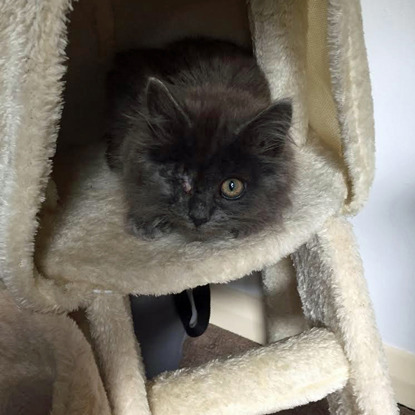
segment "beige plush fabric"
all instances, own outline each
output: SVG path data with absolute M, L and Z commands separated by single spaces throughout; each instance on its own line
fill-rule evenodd
M 41 288 L 49 286 L 45 291 L 49 293 L 55 289 L 43 278 L 39 278 L 33 262 L 34 248 L 34 238 L 38 225 L 36 217 L 42 202 L 51 167 L 50 157 L 54 154 L 55 144 L 62 105 L 63 76 L 65 69 L 63 65 L 66 40 L 66 14 L 69 8 L 69 1 L 63 0 L 34 2 L 23 0 L 5 0 L 0 3 L 0 179 L 1 186 L 0 197 L 0 276 L 12 294 L 22 302 L 51 307 L 57 306 Z
M 303 314 L 301 301 L 297 289 L 297 283 L 296 274 L 290 256 L 282 259 L 274 265 L 267 267 L 262 271 L 262 277 L 265 307 L 265 312 L 267 335 L 267 342 L 272 343 L 298 334 L 310 328 Z
M 164 294 L 211 282 L 224 282 L 241 277 L 255 269 L 259 270 L 291 252 L 322 226 L 326 218 L 340 211 L 346 194 L 345 180 L 335 163 L 330 162 L 330 155 L 310 139 L 310 144 L 296 149 L 297 182 L 292 199 L 292 207 L 287 211 L 282 227 L 270 227 L 257 235 L 245 239 L 202 243 L 188 243 L 173 235 L 151 243 L 140 241 L 124 231 L 124 212 L 121 189 L 117 176 L 108 169 L 102 150 L 92 147 L 84 155 L 77 151 L 74 156 L 60 162 L 56 177 L 57 185 L 61 192 L 59 207 L 53 212 L 45 213 L 37 239 L 36 262 L 39 270 L 70 292 L 72 301 L 84 301 L 85 296 L 93 294 L 93 290 L 112 290 L 123 293 L 152 294 Z
M 255 349 L 241 356 L 222 361 L 213 361 L 206 365 L 196 369 L 183 369 L 170 374 L 160 375 L 149 388 L 150 406 L 154 415 L 170 414 L 181 415 L 192 415 L 196 413 L 202 415 L 242 415 L 265 414 L 289 408 L 320 399 L 329 393 L 343 387 L 348 376 L 348 364 L 333 334 L 323 329 L 314 329 L 297 337 L 292 337 L 286 341 Z
M 52 414 L 164 415 L 170 413 L 234 413 L 231 408 L 252 414 L 294 406 L 346 387 L 331 395 L 331 412 L 337 415 L 392 415 L 396 413 L 382 352 L 354 244 L 343 220 L 331 218 L 343 212 L 356 213 L 366 198 L 373 174 L 373 129 L 370 90 L 358 0 L 250 0 L 205 1 L 161 0 L 134 2 L 127 0 L 56 0 L 3 0 L 0 4 L 0 281 L 3 296 L 0 323 L 5 332 L 0 372 L 3 377 L 0 389 L 9 415 L 9 402 L 32 406 L 33 395 L 45 397 L 37 402 L 41 411 L 49 406 L 52 392 Z M 156 44 L 194 33 L 221 37 L 252 45 L 276 98 L 292 97 L 295 111 L 291 134 L 296 145 L 297 180 L 293 193 L 293 204 L 281 224 L 244 240 L 188 244 L 173 235 L 153 244 L 141 242 L 124 233 L 122 199 L 117 179 L 105 166 L 102 149 L 96 143 L 104 128 L 103 81 L 113 53 L 123 47 Z M 307 325 L 298 313 L 291 263 L 278 261 L 296 251 L 294 258 L 302 304 L 309 324 L 329 327 L 333 334 L 321 328 L 226 362 L 163 376 L 149 390 L 148 404 L 139 349 L 134 337 L 127 304 L 122 296 L 129 293 L 163 294 L 211 282 L 225 282 L 264 268 L 264 282 L 268 295 L 269 339 L 275 341 L 303 330 Z M 81 307 L 86 309 L 94 355 L 79 329 L 62 313 Z M 284 280 L 292 300 L 283 302 L 287 315 L 278 318 L 276 300 Z M 66 52 L 69 56 L 63 114 L 61 118 Z M 49 177 L 59 128 L 58 154 L 54 159 L 53 182 Z M 66 51 L 68 26 L 70 43 Z M 219 409 L 220 402 L 230 404 Z
M 135 337 L 132 327 L 129 300 L 113 294 L 102 294 L 95 299 L 87 310 L 87 316 L 91 322 L 90 330 L 98 359 L 100 363 L 101 372 L 105 387 L 107 391 L 111 405 L 114 414 L 139 415 L 146 415 L 151 413 L 148 405 L 145 384 L 145 377 L 143 365 L 141 361 L 140 349 Z
M 373 107 L 366 51 L 363 39 L 363 31 L 360 4 L 359 0 L 351 0 L 346 2 L 341 0 L 329 0 L 327 30 L 329 50 L 333 95 L 337 106 L 337 115 L 341 130 L 342 152 L 347 168 L 350 191 L 348 201 L 345 207 L 345 213 L 354 214 L 358 212 L 366 201 L 371 184 L 373 180 L 375 159 Z
M 293 126 L 291 133 L 293 140 L 300 146 L 306 142 L 308 130 L 308 114 L 306 90 L 306 53 L 307 16 L 308 2 L 301 0 L 259 0 L 250 2 L 249 14 L 250 18 L 253 47 L 259 63 L 270 82 L 271 92 L 274 99 L 289 98 L 293 101 Z M 278 41 L 269 41 L 272 39 L 278 39 Z
M 330 407 L 334 414 L 373 415 L 398 414 L 398 409 L 393 398 L 393 393 L 387 371 L 386 361 L 363 274 L 362 264 L 358 253 L 350 224 L 344 218 L 331 218 L 323 228 L 305 245 L 292 255 L 297 273 L 299 291 L 302 301 L 305 315 L 313 325 L 323 325 L 331 329 L 341 342 L 350 364 L 350 377 L 347 387 L 340 393 L 330 396 Z
M 0 415 L 30 414 L 35 415 L 111 415 L 105 391 L 96 366 L 91 348 L 73 321 L 64 315 L 43 315 L 18 308 L 5 289 L 0 289 Z

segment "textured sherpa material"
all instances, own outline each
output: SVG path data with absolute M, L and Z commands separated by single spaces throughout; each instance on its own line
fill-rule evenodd
M 310 327 L 303 314 L 301 300 L 298 293 L 297 285 L 296 272 L 294 268 L 290 257 L 285 257 L 275 264 L 264 269 L 261 274 L 262 278 L 264 298 L 265 305 L 264 309 L 266 325 L 266 333 L 267 343 L 273 343 L 285 338 L 299 334 Z
M 312 330 L 282 342 L 250 351 L 241 356 L 233 357 L 224 361 L 213 361 L 196 369 L 183 369 L 172 373 L 159 376 L 149 388 L 149 396 L 150 406 L 154 415 L 172 414 L 179 415 L 191 415 L 195 414 L 206 415 L 240 415 L 267 414 L 318 400 L 344 386 L 348 376 L 348 365 L 342 350 L 333 334 L 323 329 L 312 329 Z
M 74 322 L 65 315 L 43 315 L 18 308 L 6 290 L 0 288 L 0 414 L 5 415 L 29 414 L 34 415 L 111 415 L 109 405 L 91 348 Z
M 351 225 L 344 218 L 331 218 L 323 228 L 306 244 L 292 255 L 297 273 L 299 295 L 302 300 L 304 312 L 312 325 L 324 325 L 334 332 L 343 345 L 344 350 L 350 364 L 350 376 L 346 389 L 330 397 L 330 405 L 332 413 L 339 414 L 368 415 L 394 415 L 400 413 L 394 400 L 381 340 L 377 330 L 375 319 L 363 273 L 362 263 L 356 247 Z
M 85 301 L 85 296 L 93 294 L 93 290 L 112 290 L 123 293 L 152 294 L 165 294 L 212 282 L 223 282 L 242 277 L 253 270 L 258 270 L 289 254 L 308 239 L 309 235 L 317 231 L 329 216 L 339 212 L 346 196 L 346 185 L 341 171 L 322 148 L 314 145 L 311 139 L 308 145 L 296 149 L 297 181 L 292 197 L 292 207 L 286 211 L 283 224 L 277 228 L 270 226 L 262 232 L 249 238 L 205 243 L 188 243 L 173 234 L 154 242 L 144 242 L 126 234 L 124 227 L 125 212 L 120 185 L 117 176 L 109 170 L 105 162 L 104 152 L 92 147 L 84 156 L 78 152 L 60 164 L 56 179 L 58 188 L 61 192 L 60 207 L 53 212 L 50 208 L 42 215 L 41 228 L 37 239 L 36 262 L 39 270 L 71 293 L 71 301 Z
M 143 364 L 141 360 L 140 348 L 134 334 L 130 308 L 129 299 L 113 294 L 104 294 L 98 296 L 92 303 L 86 312 L 90 323 L 90 330 L 97 357 L 99 362 L 104 385 L 114 414 L 127 415 L 147 415 L 151 413 L 148 405 L 145 384 L 145 377 Z
M 249 10 L 251 34 L 253 47 L 258 61 L 269 81 L 272 98 L 277 99 L 284 97 L 291 97 L 293 104 L 293 116 L 291 134 L 294 141 L 299 145 L 303 145 L 307 141 L 308 127 L 308 118 L 306 81 L 305 76 L 306 72 L 307 40 L 307 16 L 308 2 L 301 0 L 261 0 L 259 1 L 251 1 Z M 275 42 L 269 39 L 279 39 Z
M 54 152 L 61 110 L 62 79 L 65 69 L 63 64 L 66 41 L 66 15 L 69 5 L 67 0 L 35 2 L 28 2 L 24 0 L 7 0 L 0 2 L 0 184 L 0 276 L 6 283 L 13 294 L 24 302 L 26 298 L 31 298 L 34 303 L 43 303 L 42 286 L 48 284 L 42 277 L 36 282 L 37 272 L 33 264 L 34 245 L 34 236 L 38 225 L 36 216 L 42 201 L 51 168 L 50 158 Z
M 346 2 L 342 0 L 328 0 L 328 18 L 327 32 L 333 95 L 337 108 L 337 115 L 341 132 L 342 142 L 342 152 L 347 168 L 349 183 L 349 196 L 344 211 L 349 214 L 355 214 L 361 209 L 367 198 L 374 174 L 375 156 L 373 106 L 369 76 L 368 64 L 365 46 L 363 40 L 363 29 L 360 4 L 359 0 L 351 0 Z

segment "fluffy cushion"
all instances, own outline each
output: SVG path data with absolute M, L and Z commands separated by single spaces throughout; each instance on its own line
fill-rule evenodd
M 153 242 L 145 242 L 127 234 L 124 229 L 125 208 L 120 183 L 116 174 L 109 170 L 105 163 L 103 147 L 89 147 L 57 161 L 55 179 L 57 184 L 60 200 L 56 208 L 48 211 L 42 220 L 35 251 L 37 268 L 47 277 L 57 280 L 69 290 L 73 284 L 81 283 L 85 290 L 72 295 L 84 296 L 93 290 L 113 290 L 121 293 L 154 294 L 159 295 L 182 290 L 209 282 L 224 282 L 241 277 L 255 270 L 260 270 L 292 252 L 303 243 L 332 215 L 340 209 L 346 194 L 345 180 L 333 158 L 315 145 L 309 144 L 302 147 L 296 147 L 297 181 L 292 198 L 292 208 L 287 210 L 282 225 L 270 226 L 259 234 L 243 239 L 220 241 L 187 243 L 178 235 L 170 235 Z

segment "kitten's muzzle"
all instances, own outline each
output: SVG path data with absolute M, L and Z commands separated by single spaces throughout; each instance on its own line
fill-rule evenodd
M 198 227 L 209 221 L 211 217 L 211 207 L 201 198 L 195 195 L 189 202 L 189 211 L 188 215 L 197 228 Z
M 209 218 L 207 217 L 199 217 L 201 218 L 190 216 L 192 220 L 196 227 L 198 227 L 209 221 Z

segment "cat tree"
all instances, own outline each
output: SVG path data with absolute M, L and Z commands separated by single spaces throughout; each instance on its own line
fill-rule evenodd
M 389 415 L 398 414 L 352 230 L 344 216 L 357 213 L 367 197 L 374 171 L 374 150 L 371 94 L 358 0 L 272 0 L 182 1 L 81 0 L 73 3 L 69 0 L 4 0 L 0 6 L 0 304 L 0 413 L 123 415 L 265 414 L 328 397 L 332 415 Z M 209 35 L 252 46 L 270 84 L 273 98 L 291 97 L 295 108 L 291 135 L 295 142 L 296 181 L 292 197 L 293 202 L 282 223 L 246 239 L 206 243 L 188 243 L 173 234 L 153 243 L 139 241 L 123 231 L 124 210 L 119 182 L 106 165 L 99 140 L 104 130 L 104 80 L 114 52 L 130 47 L 158 45 L 187 35 Z M 268 308 L 270 344 L 242 355 L 196 368 L 163 374 L 150 383 L 146 383 L 129 311 L 128 294 L 167 294 L 209 283 L 220 283 L 237 279 L 255 270 L 262 271 Z M 285 333 L 276 331 L 274 295 L 289 280 L 293 268 L 309 329 L 279 342 Z M 86 319 L 76 318 L 75 310 L 84 310 Z

